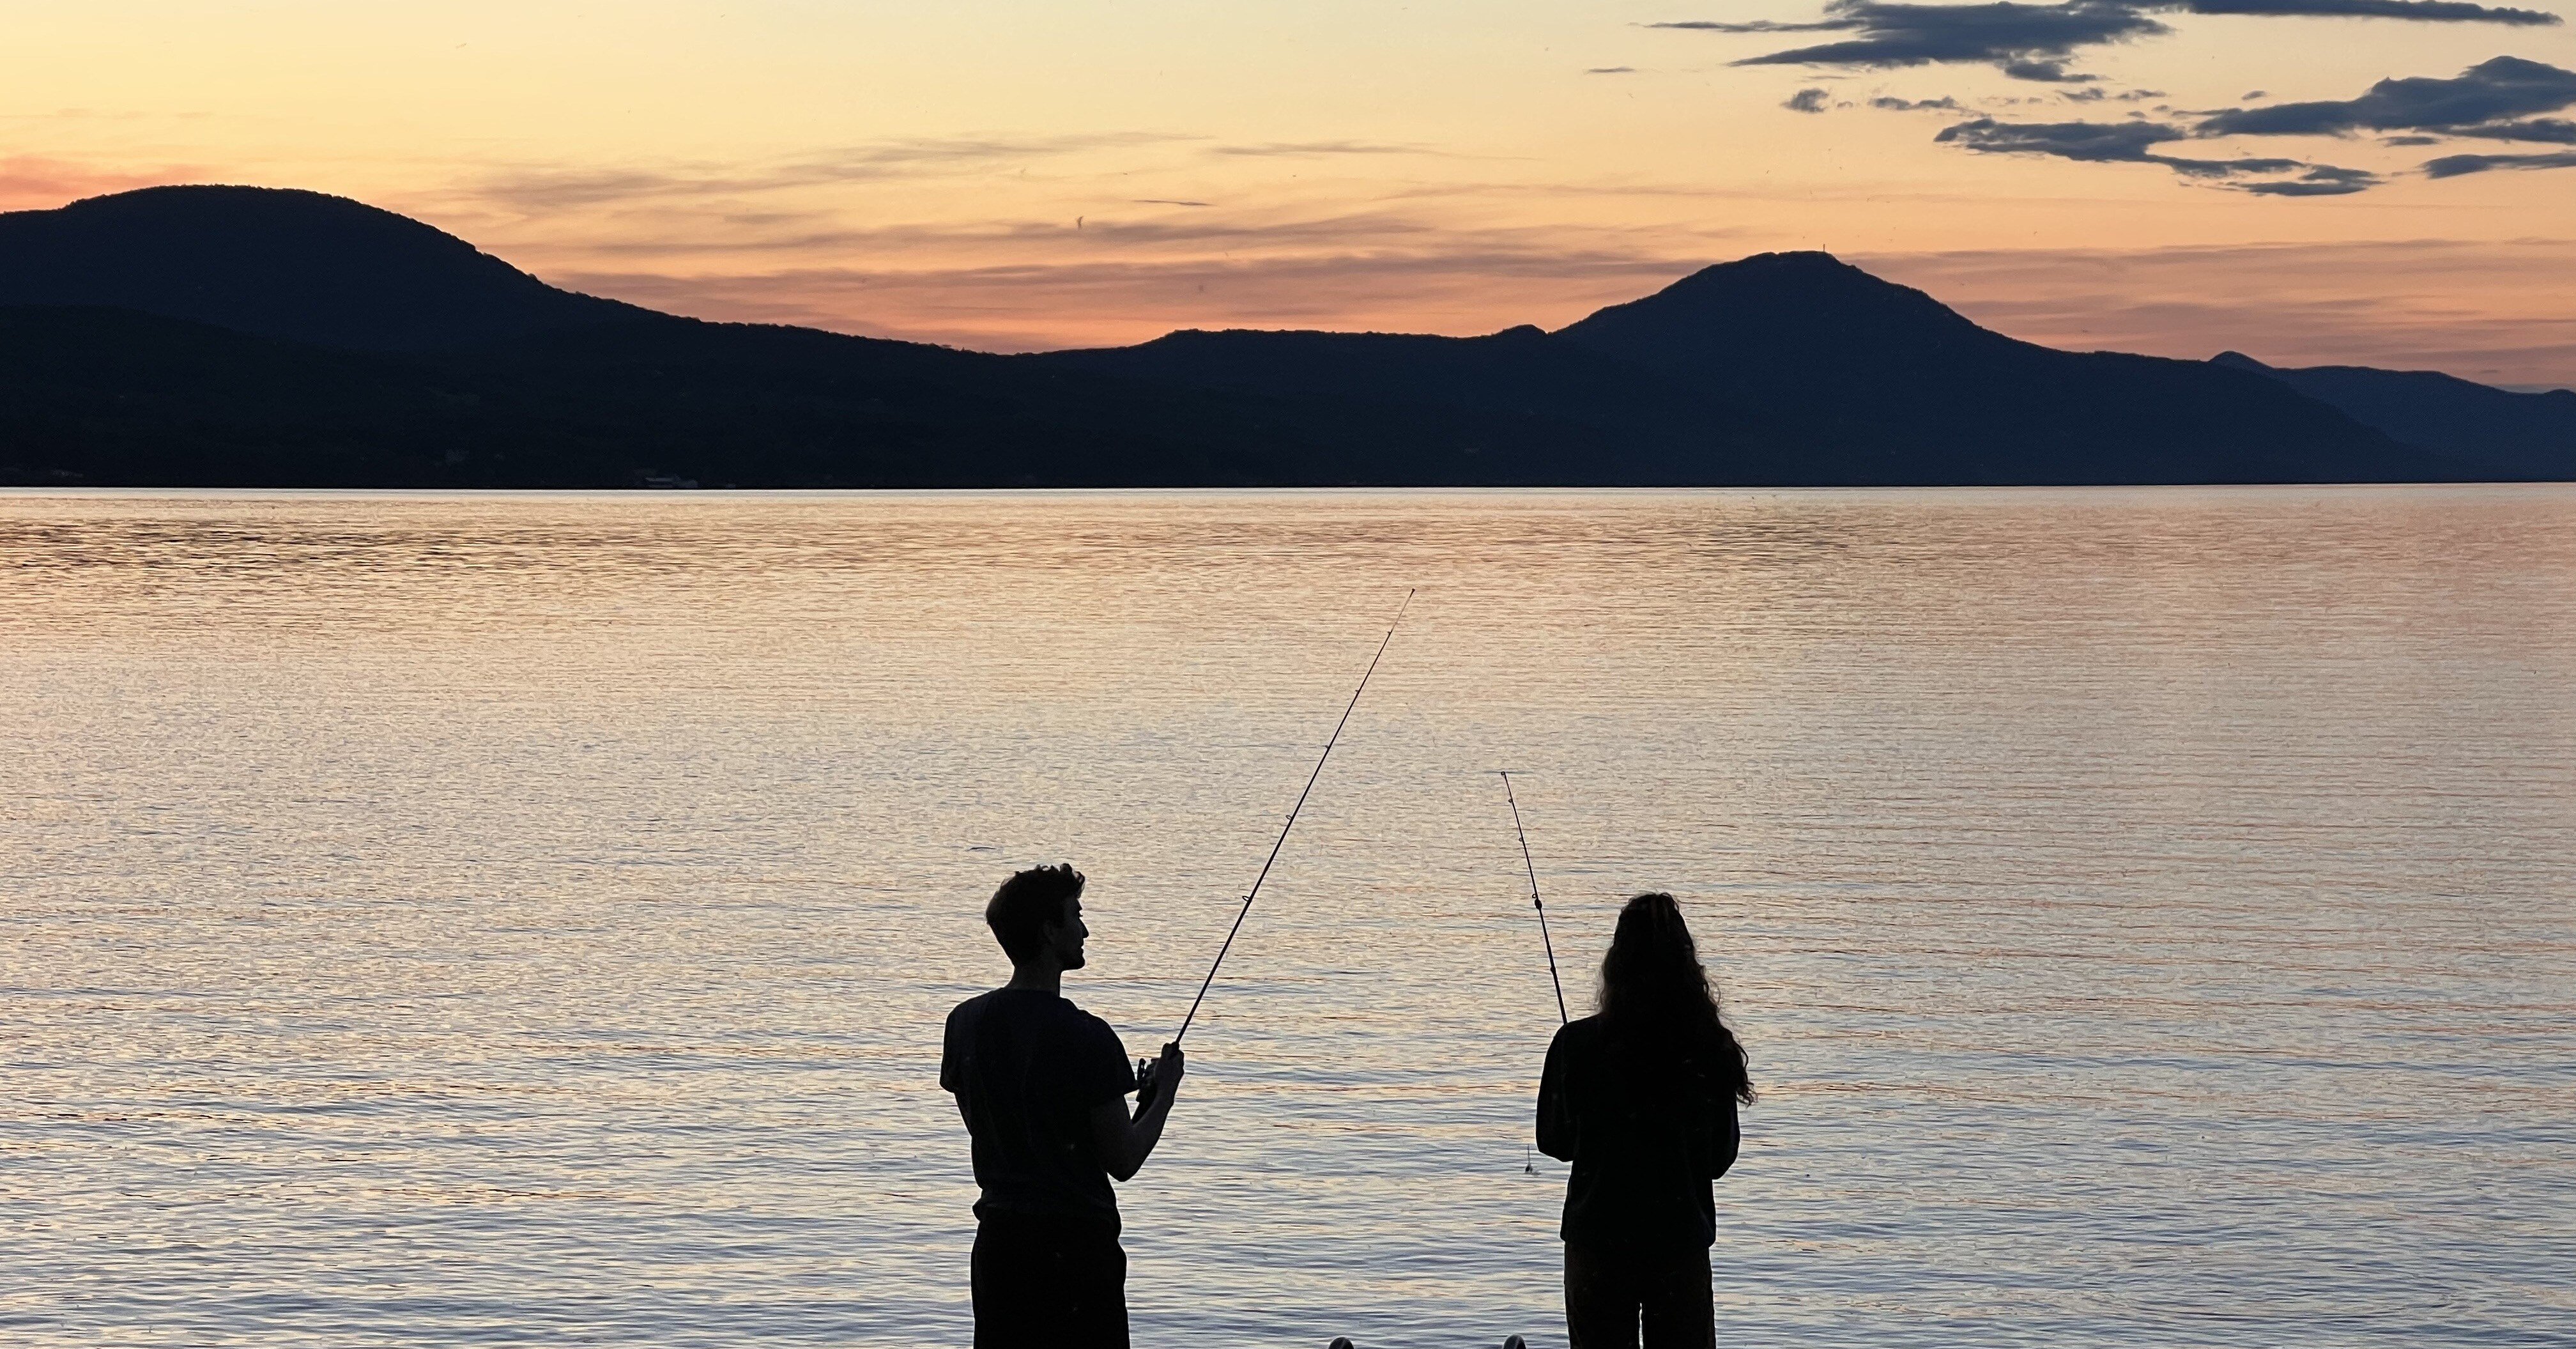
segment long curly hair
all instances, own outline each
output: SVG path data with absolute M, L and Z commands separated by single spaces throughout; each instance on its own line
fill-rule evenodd
M 1596 1008 L 1615 1038 L 1635 1051 L 1658 1057 L 1689 1061 L 1711 1073 L 1726 1093 L 1749 1105 L 1755 1098 L 1746 1052 L 1721 1017 L 1718 1001 L 1679 906 L 1669 893 L 1653 892 L 1637 895 L 1624 906 L 1601 970 Z

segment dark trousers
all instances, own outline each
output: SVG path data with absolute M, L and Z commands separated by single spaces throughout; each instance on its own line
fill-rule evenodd
M 1114 1233 L 1092 1225 L 998 1215 L 980 1222 L 972 1254 L 971 1277 L 975 1324 L 974 1349 L 1128 1349 L 1130 1341 L 1124 1294 L 1126 1257 Z
M 1588 1247 L 1570 1243 L 1565 1246 L 1565 1278 L 1568 1326 L 1572 1349 L 1639 1349 L 1641 1323 L 1644 1349 L 1714 1349 L 1714 1328 L 1711 1265 L 1707 1248 L 1651 1251 Z

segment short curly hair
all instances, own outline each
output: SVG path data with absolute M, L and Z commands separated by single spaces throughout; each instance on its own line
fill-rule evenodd
M 1035 956 L 1044 945 L 1043 926 L 1064 921 L 1067 902 L 1080 897 L 1086 878 L 1068 864 L 1056 866 L 1041 866 L 1017 872 L 999 886 L 986 907 L 985 919 L 1000 945 L 1016 964 Z

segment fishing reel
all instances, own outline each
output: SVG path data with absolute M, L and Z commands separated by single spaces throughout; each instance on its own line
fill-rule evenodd
M 1159 1096 L 1166 1084 L 1160 1080 L 1158 1071 L 1160 1060 L 1138 1059 L 1135 1066 L 1137 1109 L 1140 1113 L 1153 1103 Z M 1166 1051 L 1177 1050 L 1177 1045 L 1167 1044 Z

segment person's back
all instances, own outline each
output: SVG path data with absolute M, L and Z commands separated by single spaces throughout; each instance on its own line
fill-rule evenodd
M 1065 866 L 1016 873 L 996 892 L 985 918 L 1014 964 L 1011 983 L 958 1005 L 947 1020 L 941 1078 L 968 1129 L 979 1196 L 971 1276 L 978 1349 L 1124 1349 L 1129 1344 L 1119 1212 L 1110 1181 L 1131 1179 L 1158 1142 L 1184 1067 L 1175 1045 L 1142 1077 L 1130 1071 L 1124 1050 L 1110 1026 L 1061 997 L 1061 975 L 1085 964 L 1080 874 Z M 1123 1098 L 1132 1090 L 1142 1097 L 1132 1117 Z
M 1112 1028 L 1056 993 L 1006 987 L 970 999 L 952 1011 L 946 1028 L 942 1086 L 954 1094 L 970 1133 L 974 1171 L 981 1194 L 973 1210 L 979 1221 L 999 1217 L 1047 1218 L 1094 1226 L 1113 1238 L 1121 1230 L 1118 1209 L 1106 1169 L 1094 1155 L 1089 1133 L 1091 1108 L 1133 1092 L 1137 1082 Z
M 1735 1102 L 1710 1053 L 1700 1047 L 1628 1041 L 1603 1017 L 1595 1015 L 1566 1025 L 1551 1044 L 1542 1083 L 1539 1137 L 1543 1151 L 1572 1162 L 1561 1239 L 1594 1247 L 1657 1250 L 1705 1248 L 1715 1239 L 1712 1181 L 1733 1165 L 1739 1142 Z
M 1628 904 L 1603 967 L 1601 1013 L 1563 1027 L 1549 1048 L 1540 1092 L 1536 1139 L 1542 1151 L 1573 1164 L 1563 1218 L 1568 1326 L 1574 1349 L 1618 1349 L 1638 1345 L 1641 1325 L 1648 1349 L 1714 1344 L 1710 1251 L 1716 1235 L 1712 1182 L 1733 1166 L 1739 1145 L 1736 1102 L 1752 1098 L 1742 1050 L 1722 1022 L 1678 907 L 1669 895 L 1647 894 Z

